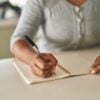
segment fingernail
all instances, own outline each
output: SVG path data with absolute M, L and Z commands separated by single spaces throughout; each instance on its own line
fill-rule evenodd
M 93 70 L 92 69 L 91 74 L 95 74 L 96 72 L 97 71 Z

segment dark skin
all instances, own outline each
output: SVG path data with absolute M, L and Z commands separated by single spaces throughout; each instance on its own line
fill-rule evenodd
M 22 40 L 18 40 L 18 42 L 17 40 L 13 46 L 13 50 L 12 50 L 15 57 L 16 58 L 20 60 L 29 65 L 33 73 L 38 76 L 43 77 L 50 77 L 55 71 L 57 63 L 58 63 L 56 58 L 54 57 L 55 56 L 49 53 L 42 53 L 38 54 L 26 41 Z M 90 69 L 90 73 L 93 74 L 99 73 L 100 71 L 100 55 L 99 58 L 98 56 L 92 65 Z M 86 0 L 67 0 L 72 4 L 77 6 L 81 6 L 84 2 L 85 3 Z

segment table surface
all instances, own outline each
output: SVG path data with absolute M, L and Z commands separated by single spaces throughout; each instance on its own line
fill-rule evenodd
M 72 73 L 73 77 L 67 78 L 66 78 L 59 80 L 48 82 L 38 84 L 30 85 L 26 85 L 23 80 L 17 72 L 13 66 L 12 61 L 13 63 L 13 59 L 12 58 L 0 60 L 0 100 L 100 100 L 100 75 L 92 75 L 88 74 L 89 68 L 93 62 L 95 58 L 99 55 L 100 55 L 100 48 L 95 48 L 93 49 L 82 50 L 74 51 L 70 51 L 58 54 L 55 55 L 59 61 L 60 65 L 61 64 Z M 80 75 L 78 74 L 86 74 L 88 75 L 73 76 L 76 75 Z

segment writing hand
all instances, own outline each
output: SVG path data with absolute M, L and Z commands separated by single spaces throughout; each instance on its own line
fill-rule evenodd
M 49 53 L 41 53 L 39 54 L 35 57 L 31 63 L 31 68 L 33 73 L 38 76 L 43 77 L 49 77 L 54 73 L 56 68 L 57 62 L 56 58 L 51 54 Z

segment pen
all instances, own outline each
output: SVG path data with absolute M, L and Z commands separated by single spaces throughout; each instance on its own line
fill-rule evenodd
M 29 42 L 32 47 L 35 46 L 39 54 L 40 54 L 39 48 L 38 47 L 33 40 L 31 40 L 26 34 L 25 36 L 26 40 Z

